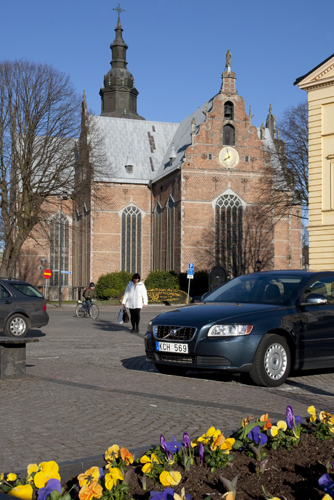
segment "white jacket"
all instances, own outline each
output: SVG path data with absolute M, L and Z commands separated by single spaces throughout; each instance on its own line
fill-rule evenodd
M 136 309 L 144 307 L 142 306 L 148 304 L 148 300 L 146 288 L 142 281 L 136 285 L 130 280 L 126 288 L 122 302 L 122 304 L 127 306 L 130 309 Z

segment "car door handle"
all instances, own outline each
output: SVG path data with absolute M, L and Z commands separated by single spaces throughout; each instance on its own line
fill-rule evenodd
M 7 300 L 6 299 L 5 304 L 10 304 L 13 302 L 11 300 Z

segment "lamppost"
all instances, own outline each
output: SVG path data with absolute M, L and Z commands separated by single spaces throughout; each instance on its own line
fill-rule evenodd
M 67 200 L 68 199 L 68 195 L 66 191 L 65 191 L 59 196 L 60 202 L 59 227 L 59 268 L 58 272 L 59 282 L 59 306 L 61 309 L 62 283 L 62 277 L 63 255 L 63 235 L 62 214 L 62 202 Z

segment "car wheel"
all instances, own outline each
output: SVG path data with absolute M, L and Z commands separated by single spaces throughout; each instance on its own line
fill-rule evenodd
M 290 371 L 291 361 L 291 356 L 288 344 L 285 338 L 275 334 L 266 334 L 263 338 L 259 345 L 254 358 L 252 367 L 250 371 L 250 376 L 253 382 L 258 385 L 270 387 L 277 387 L 283 384 L 287 379 Z
M 5 335 L 9 337 L 21 338 L 25 337 L 25 336 L 28 331 L 28 324 L 27 320 L 23 315 L 19 314 L 14 314 L 16 315 L 11 316 L 5 325 L 4 330 Z
M 183 367 L 178 367 L 170 365 L 155 364 L 156 368 L 159 372 L 163 374 L 176 375 L 182 376 L 183 375 L 188 371 L 188 369 Z

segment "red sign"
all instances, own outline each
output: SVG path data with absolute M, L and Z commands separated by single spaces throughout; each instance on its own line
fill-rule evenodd
M 46 279 L 49 279 L 51 276 L 51 270 L 49 269 L 45 269 L 44 273 L 43 274 Z

